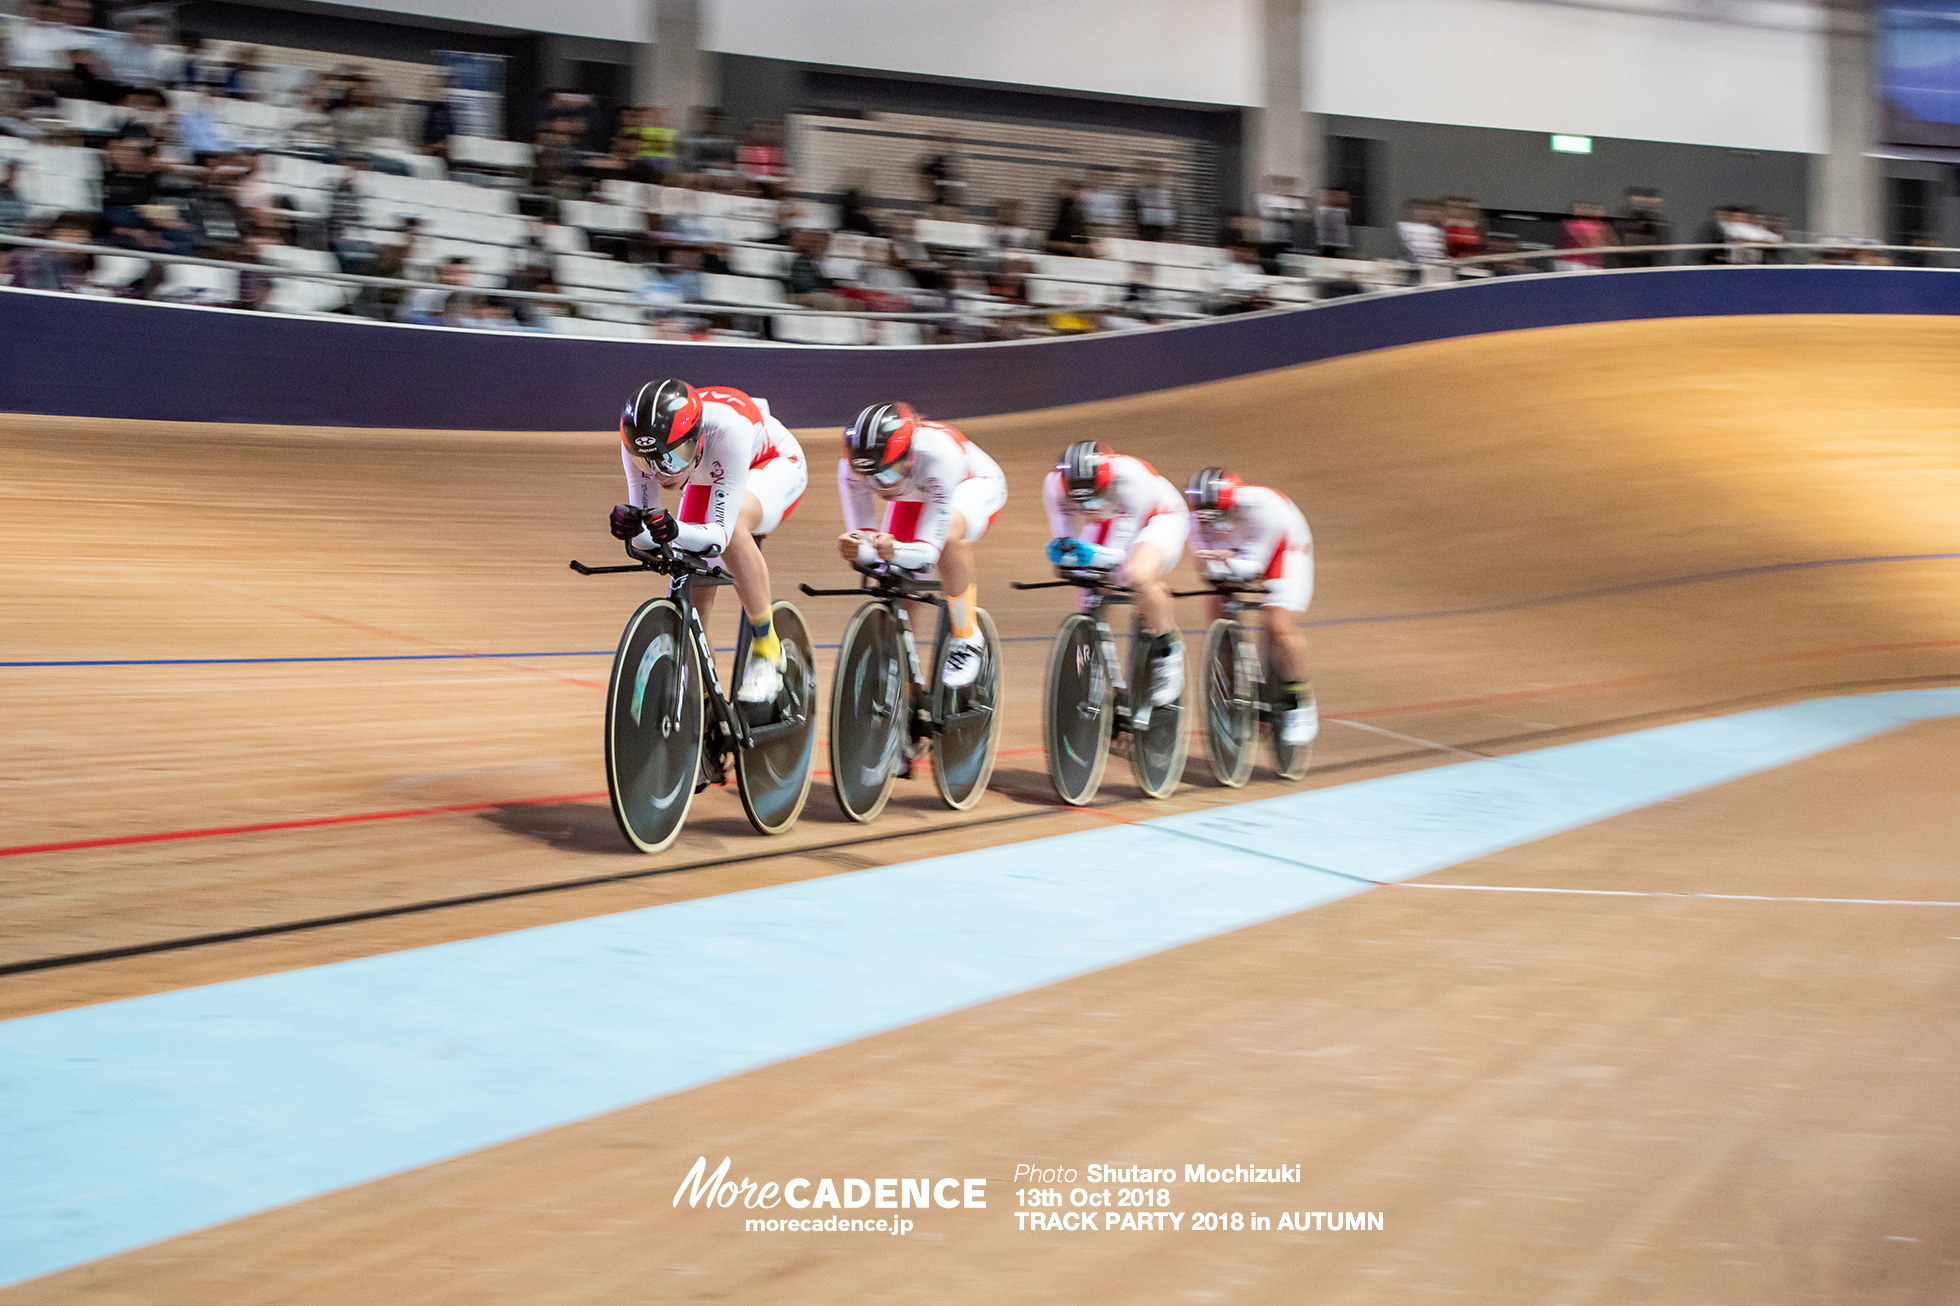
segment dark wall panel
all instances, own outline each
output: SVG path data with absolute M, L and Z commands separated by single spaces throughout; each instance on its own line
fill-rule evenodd
M 146 419 L 479 430 L 590 430 L 611 427 L 626 396 L 647 379 L 675 374 L 702 383 L 730 384 L 764 397 L 791 426 L 840 425 L 870 401 L 902 396 L 933 415 L 949 418 L 1037 409 L 1141 393 L 1416 342 L 1535 327 L 1616 320 L 1749 314 L 1960 314 L 1960 273 L 1935 270 L 1816 267 L 1697 267 L 1494 280 L 1177 327 L 1018 344 L 880 349 L 603 341 L 307 319 L 0 289 L 0 340 L 8 341 L 8 366 L 0 371 L 0 411 Z
M 1714 204 L 1738 203 L 1785 216 L 1793 232 L 1806 229 L 1809 155 L 1600 137 L 1589 155 L 1552 153 L 1548 133 L 1329 116 L 1324 125 L 1329 136 L 1375 140 L 1376 230 L 1369 233 L 1368 253 L 1383 257 L 1397 252 L 1393 230 L 1406 200 L 1458 194 L 1474 198 L 1487 208 L 1563 213 L 1576 201 L 1598 201 L 1617 216 L 1627 186 L 1657 186 L 1666 196 L 1665 210 L 1681 242 L 1693 241 Z

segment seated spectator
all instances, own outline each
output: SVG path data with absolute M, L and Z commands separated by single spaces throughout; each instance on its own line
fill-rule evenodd
M 1611 226 L 1606 222 L 1604 206 L 1598 203 L 1581 201 L 1571 205 L 1571 215 L 1562 225 L 1556 248 L 1565 251 L 1576 251 L 1554 260 L 1554 269 L 1562 271 L 1590 270 L 1604 267 L 1603 256 L 1585 251 L 1611 246 L 1614 238 Z
M 228 154 L 237 148 L 238 142 L 230 127 L 213 111 L 210 99 L 201 88 L 192 88 L 190 102 L 175 114 L 175 129 L 177 138 L 185 150 L 196 158 L 212 155 Z
M 1348 257 L 1353 253 L 1350 198 L 1347 191 L 1338 187 L 1325 188 L 1314 218 L 1314 241 L 1318 254 L 1324 258 Z
M 608 153 L 592 157 L 586 164 L 585 171 L 596 180 L 614 180 L 639 183 L 644 182 L 658 182 L 660 178 L 658 171 L 650 167 L 642 155 L 643 141 L 636 132 L 624 128 L 614 136 Z
M 790 303 L 804 307 L 848 310 L 856 306 L 849 298 L 837 292 L 834 282 L 822 271 L 821 263 L 828 241 L 826 234 L 820 231 L 802 230 L 793 234 L 791 246 L 795 253 L 785 279 L 786 297 Z
M 1086 256 L 1092 252 L 1088 227 L 1080 200 L 1080 187 L 1072 180 L 1063 180 L 1057 188 L 1053 213 L 1044 247 L 1047 253 L 1068 256 Z
M 1230 247 L 1230 260 L 1218 274 L 1218 291 L 1212 306 L 1215 312 L 1232 313 L 1252 311 L 1270 306 L 1258 249 L 1251 244 L 1242 242 Z
M 155 162 L 142 141 L 124 137 L 108 143 L 102 189 L 104 216 L 111 230 L 107 243 L 184 255 L 193 253 L 196 233 L 172 205 L 164 201 L 157 182 Z
M 742 175 L 754 181 L 772 183 L 781 180 L 786 170 L 787 162 L 783 142 L 783 125 L 781 120 L 758 120 L 750 124 L 746 140 L 737 150 L 737 166 Z
M 992 249 L 999 253 L 1015 251 L 1032 251 L 1038 248 L 1040 242 L 1036 234 L 1023 224 L 1020 200 L 1003 199 L 994 204 L 990 236 Z
M 1088 182 L 1079 194 L 1079 202 L 1091 239 L 1120 237 L 1124 231 L 1124 205 L 1119 190 L 1116 169 L 1103 165 L 1093 165 L 1089 171 Z
M 19 233 L 26 225 L 28 213 L 27 205 L 20 195 L 18 187 L 20 165 L 16 160 L 0 161 L 0 233 L 13 234 Z
M 720 110 L 711 106 L 703 106 L 696 109 L 694 130 L 686 141 L 684 152 L 687 171 L 712 177 L 726 177 L 736 173 L 736 144 L 728 130 L 724 116 Z
M 1520 249 L 1518 237 L 1515 233 L 1492 231 L 1485 235 L 1485 249 L 1487 254 L 1499 254 L 1516 255 Z M 1498 276 L 1526 274 L 1532 270 L 1524 258 L 1514 258 L 1497 259 L 1482 265 L 1490 274 Z
M 395 316 L 397 321 L 411 324 L 442 325 L 444 311 L 452 294 L 472 284 L 470 260 L 460 257 L 450 257 L 439 267 L 436 278 L 442 286 L 419 286 L 405 292 Z
M 180 43 L 184 53 L 184 63 L 181 72 L 181 89 L 200 91 L 211 94 L 220 94 L 230 77 L 230 67 L 224 60 L 218 57 L 203 35 L 193 31 L 185 31 L 180 34 Z
M 869 310 L 883 312 L 903 312 L 911 308 L 920 288 L 915 278 L 906 270 L 893 264 L 891 245 L 886 240 L 867 240 L 855 283 L 857 296 Z
M 126 91 L 119 104 L 127 116 L 115 131 L 115 136 L 141 139 L 152 146 L 168 144 L 175 139 L 176 122 L 163 92 L 152 88 L 137 87 Z
M 30 93 L 44 93 L 49 91 L 56 77 L 70 69 L 69 51 L 75 46 L 77 34 L 61 17 L 61 7 L 57 0 L 29 0 L 20 18 L 9 23 L 5 64 L 22 79 Z
M 391 136 L 391 112 L 382 104 L 377 82 L 371 77 L 363 75 L 350 88 L 346 104 L 331 114 L 335 148 L 338 152 L 367 154 L 372 157 L 376 148 Z
M 1292 248 L 1295 225 L 1305 214 L 1305 203 L 1298 194 L 1298 182 L 1295 178 L 1272 175 L 1267 177 L 1255 200 L 1255 209 L 1259 220 L 1258 243 L 1261 265 L 1267 273 L 1278 273 L 1278 255 Z
M 682 245 L 672 251 L 669 279 L 682 303 L 702 303 L 704 298 L 704 282 L 705 254 L 700 247 Z
M 176 85 L 182 78 L 185 60 L 184 52 L 166 42 L 167 29 L 163 18 L 147 15 L 137 19 L 125 39 L 109 58 L 109 71 L 115 80 L 128 87 L 163 88 Z
M 40 247 L 15 247 L 6 254 L 3 266 L 10 285 L 24 289 L 75 292 L 85 288 L 93 271 L 93 256 L 83 253 L 71 253 Z M 68 212 L 30 229 L 35 237 L 75 245 L 92 245 L 96 218 L 88 213 Z
M 565 137 L 570 147 L 579 152 L 594 152 L 599 150 L 606 139 L 603 113 L 592 96 L 588 93 L 566 89 L 555 89 L 548 94 L 540 119 Z
M 408 102 L 413 108 L 417 126 L 410 142 L 423 153 L 447 160 L 449 139 L 459 131 L 450 101 L 450 92 L 445 73 L 436 73 L 427 78 L 422 99 Z
M 857 167 L 847 174 L 845 187 L 837 197 L 838 222 L 836 229 L 841 232 L 851 232 L 873 237 L 881 236 L 879 226 L 867 211 L 865 189 L 869 182 L 869 170 Z
M 1447 259 L 1447 243 L 1440 225 L 1441 209 L 1433 200 L 1410 200 L 1406 207 L 1404 220 L 1397 224 L 1397 232 L 1406 258 L 1420 266 L 1442 265 Z
M 626 111 L 631 122 L 630 130 L 640 141 L 638 156 L 655 181 L 660 181 L 676 166 L 679 147 L 679 133 L 665 124 L 663 110 L 657 107 L 643 106 Z
M 1735 252 L 1727 248 L 1732 238 L 1731 231 L 1737 222 L 1741 211 L 1737 206 L 1723 204 L 1712 207 L 1709 218 L 1700 231 L 1694 243 L 1718 247 L 1701 251 L 1699 261 L 1704 264 L 1724 264 L 1739 260 L 1732 257 Z
M 1132 209 L 1138 237 L 1146 241 L 1157 242 L 1165 240 L 1178 224 L 1175 194 L 1160 163 L 1152 162 L 1145 165 L 1131 194 Z
M 1474 201 L 1466 197 L 1456 196 L 1446 199 L 1443 226 L 1446 254 L 1449 259 L 1474 257 L 1483 252 L 1484 237 L 1481 212 Z
M 229 70 L 223 93 L 230 98 L 258 101 L 263 100 L 271 88 L 268 70 L 262 62 L 258 48 L 246 48 L 238 57 L 236 64 Z
M 1663 215 L 1661 192 L 1647 187 L 1628 187 L 1625 193 L 1625 212 L 1618 224 L 1616 239 L 1620 245 L 1643 247 L 1668 245 L 1673 243 L 1673 228 Z M 1671 253 L 1628 253 L 1617 256 L 1620 267 L 1646 267 L 1669 264 L 1674 261 Z
M 956 220 L 964 200 L 967 187 L 964 165 L 956 139 L 944 130 L 932 132 L 927 152 L 920 157 L 916 166 L 922 197 L 935 219 Z

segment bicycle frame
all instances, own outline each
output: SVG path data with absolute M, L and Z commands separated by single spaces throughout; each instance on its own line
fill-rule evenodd
M 1247 597 L 1266 593 L 1264 585 L 1254 586 L 1234 581 L 1213 580 L 1204 589 L 1172 592 L 1172 598 L 1206 597 L 1219 599 L 1221 616 L 1232 621 L 1238 633 L 1236 653 L 1241 684 L 1256 688 L 1252 700 L 1256 716 L 1263 718 L 1271 716 L 1270 706 L 1256 690 L 1263 680 L 1265 654 L 1257 630 L 1246 621 L 1244 614 L 1255 606 Z
M 892 614 L 899 628 L 906 661 L 911 710 L 907 716 L 921 727 L 920 734 L 938 733 L 948 723 L 940 717 L 936 696 L 922 682 L 923 676 L 906 602 L 932 603 L 938 615 L 931 666 L 938 667 L 951 631 L 950 610 L 937 582 L 918 579 L 886 564 L 851 563 L 852 568 L 865 579 L 855 589 L 819 589 L 803 583 L 799 588 L 807 596 L 859 597 L 881 604 Z
M 1111 584 L 1102 572 L 1058 567 L 1059 580 L 1033 583 L 1010 582 L 1012 588 L 1019 590 L 1072 587 L 1087 591 L 1082 612 L 1093 620 L 1097 628 L 1103 671 L 1114 688 L 1115 717 L 1112 728 L 1119 732 L 1140 733 L 1148 727 L 1152 709 L 1147 701 L 1133 709 L 1130 701 L 1131 689 L 1123 669 L 1123 659 L 1117 654 L 1115 636 L 1103 612 L 1108 605 L 1124 605 L 1132 602 L 1132 592 L 1128 587 Z
M 703 728 L 718 762 L 738 749 L 749 749 L 796 725 L 795 721 L 752 727 L 735 708 L 720 681 L 712 649 L 692 594 L 695 586 L 720 587 L 734 583 L 727 573 L 693 556 L 662 546 L 653 551 L 639 550 L 629 543 L 625 551 L 638 561 L 631 565 L 590 567 L 573 560 L 569 567 L 582 575 L 651 571 L 670 577 L 669 598 L 677 604 L 696 649 L 705 679 L 704 687 L 709 716 Z M 738 641 L 732 683 L 740 684 L 750 651 L 746 639 Z M 669 721 L 678 722 L 679 703 L 662 705 Z

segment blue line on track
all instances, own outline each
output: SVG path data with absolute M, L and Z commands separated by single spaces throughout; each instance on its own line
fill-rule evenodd
M 1483 606 L 1421 612 L 1322 619 L 1302 623 L 1310 628 L 1406 622 L 1492 614 L 1760 575 L 1848 566 L 1960 559 L 1960 552 L 1911 555 L 1890 555 L 1802 561 L 1688 575 Z M 378 655 L 0 661 L 0 669 L 150 666 L 202 666 L 425 661 L 444 660 L 514 660 L 555 657 L 611 657 L 614 649 L 507 653 L 445 653 Z M 1053 635 L 1003 636 L 1001 642 L 1049 642 Z M 818 649 L 836 650 L 836 644 L 821 644 Z M 716 653 L 731 654 L 733 648 L 718 648 Z
M 1919 720 L 1960 715 L 1960 689 L 1926 689 L 1820 699 L 1153 820 L 0 1022 L 0 1284 L 12 1283 L 483 1148 L 1273 919 L 1801 759 Z

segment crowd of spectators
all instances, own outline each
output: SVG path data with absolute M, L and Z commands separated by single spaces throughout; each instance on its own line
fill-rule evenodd
M 693 338 L 780 332 L 771 302 L 812 310 L 911 316 L 908 340 L 992 340 L 1125 327 L 1358 291 L 1365 286 L 1326 261 L 1361 259 L 1350 196 L 1332 187 L 1310 204 L 1291 178 L 1267 177 L 1250 213 L 1230 221 L 1209 257 L 1194 262 L 1155 254 L 1193 236 L 1194 222 L 1163 164 L 1096 165 L 1058 179 L 1043 203 L 979 195 L 959 140 L 935 133 L 914 161 L 915 197 L 877 195 L 868 171 L 853 171 L 818 204 L 795 182 L 780 120 L 734 126 L 711 107 L 678 124 L 651 106 L 608 112 L 586 93 L 548 92 L 521 167 L 450 158 L 463 124 L 440 72 L 412 90 L 386 87 L 360 63 L 321 72 L 277 63 L 248 47 L 219 48 L 146 12 L 119 31 L 98 26 L 95 0 L 32 0 L 7 29 L 0 79 L 0 233 L 41 237 L 55 246 L 0 246 L 0 281 L 19 287 L 275 307 L 281 272 L 330 270 L 420 285 L 362 285 L 336 298 L 329 311 L 416 323 L 546 330 L 575 309 L 527 296 L 561 294 L 561 256 L 599 254 L 631 270 L 607 291 L 654 335 Z M 387 213 L 385 177 L 462 179 L 500 190 L 518 226 L 494 259 L 470 257 L 411 212 Z M 1493 228 L 1474 200 L 1414 201 L 1395 231 L 1411 273 L 1480 255 L 1493 275 L 1527 271 L 1517 236 Z M 1615 219 L 1598 204 L 1578 203 L 1558 229 L 1556 267 L 1571 269 L 1672 262 L 1670 253 L 1595 253 L 1609 247 L 1667 246 L 1676 240 L 1657 192 L 1634 188 Z M 1723 247 L 1692 257 L 1709 262 L 1776 261 L 1781 218 L 1724 205 L 1697 237 Z M 23 160 L 42 148 L 94 155 L 87 203 L 51 205 L 23 183 Z M 246 266 L 223 285 L 171 283 L 165 265 L 138 259 L 115 278 L 70 245 L 208 258 Z M 639 229 L 567 232 L 568 213 L 629 194 L 648 197 Z M 714 278 L 773 278 L 779 301 L 716 302 Z M 308 160 L 327 181 L 303 195 L 268 175 L 288 159 Z M 733 206 L 748 216 L 739 242 L 716 216 Z M 249 126 L 240 106 L 264 106 L 277 126 Z M 1319 260 L 1313 287 L 1300 280 L 1302 255 Z

